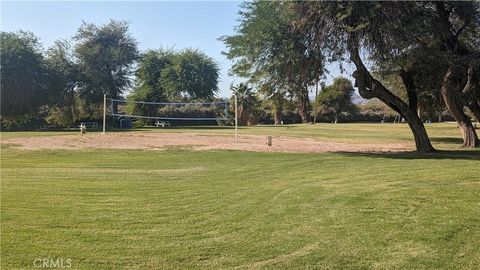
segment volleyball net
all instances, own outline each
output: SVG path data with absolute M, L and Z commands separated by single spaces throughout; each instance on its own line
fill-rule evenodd
M 140 119 L 144 122 L 150 122 L 159 120 L 164 121 L 171 121 L 176 123 L 197 121 L 214 123 L 215 121 L 219 124 L 228 125 L 233 119 L 230 114 L 228 101 L 198 102 L 165 102 L 143 101 L 126 100 L 118 99 L 106 98 L 106 104 L 107 106 L 106 115 L 113 117 L 121 118 Z
M 209 124 L 216 124 L 220 126 L 227 126 L 232 125 L 235 129 L 235 141 L 238 142 L 238 103 L 236 95 L 233 108 L 230 108 L 230 102 L 223 100 L 208 102 L 164 102 L 146 101 L 128 100 L 108 98 L 104 94 L 103 115 L 103 135 L 106 131 L 106 121 L 107 117 L 112 117 L 121 123 L 126 120 L 130 123 L 131 120 L 141 120 L 140 125 L 154 125 L 158 127 L 170 126 L 172 121 L 174 125 L 188 125 L 192 123 Z

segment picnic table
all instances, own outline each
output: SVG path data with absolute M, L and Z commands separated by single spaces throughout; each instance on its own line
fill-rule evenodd
M 170 127 L 170 122 L 168 121 L 158 121 L 155 123 L 156 127 L 161 127 L 163 128 L 167 126 Z

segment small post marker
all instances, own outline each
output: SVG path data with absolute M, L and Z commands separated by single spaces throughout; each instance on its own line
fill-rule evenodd
M 272 146 L 272 136 L 266 136 L 266 141 L 268 142 L 266 142 L 268 146 Z

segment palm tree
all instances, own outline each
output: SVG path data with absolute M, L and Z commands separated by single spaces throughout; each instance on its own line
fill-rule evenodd
M 238 115 L 239 125 L 252 125 L 256 124 L 257 118 L 255 114 L 255 109 L 257 105 L 258 101 L 256 96 L 252 89 L 248 85 L 243 83 L 240 83 L 231 87 L 234 97 L 233 95 L 232 99 L 237 95 L 238 107 Z
M 278 88 L 273 86 L 269 84 L 265 84 L 260 87 L 259 92 L 266 108 L 269 108 L 273 117 L 274 123 L 275 125 L 279 125 L 282 121 L 282 113 L 287 101 L 285 100 L 286 93 Z

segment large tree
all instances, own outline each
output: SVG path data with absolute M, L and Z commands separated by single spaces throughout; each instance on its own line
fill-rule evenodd
M 164 101 L 167 97 L 161 78 L 161 72 L 166 68 L 172 64 L 174 55 L 173 56 L 173 52 L 166 50 L 149 50 L 141 56 L 135 74 L 136 75 L 137 89 L 145 89 L 148 94 L 145 98 L 145 100 L 158 101 Z
M 408 30 L 408 20 L 415 17 L 412 7 L 413 3 L 387 2 L 296 2 L 292 4 L 298 15 L 295 23 L 297 31 L 303 35 L 310 51 L 315 52 L 320 46 L 324 52 L 334 56 L 348 54 L 351 62 L 355 65 L 356 69 L 353 74 L 355 84 L 361 96 L 366 99 L 377 98 L 405 118 L 414 136 L 417 152 L 429 152 L 434 151 L 424 126 L 412 104 L 418 102 L 410 96 L 407 102 L 397 96 L 372 75 L 361 56 L 361 51 L 373 55 L 387 57 L 394 54 L 412 42 Z
M 351 81 L 343 77 L 335 78 L 333 84 L 325 87 L 323 89 L 320 93 L 317 98 L 316 103 L 324 109 L 333 112 L 334 116 L 334 123 L 338 123 L 338 118 L 342 112 L 348 112 L 354 110 L 355 106 L 352 101 L 352 97 L 355 91 Z
M 167 101 L 168 96 L 161 76 L 162 72 L 173 63 L 174 53 L 172 50 L 150 50 L 144 53 L 139 59 L 137 68 L 135 73 L 136 77 L 136 84 L 131 95 L 127 98 L 134 101 L 153 101 L 158 102 Z M 132 103 L 128 109 L 130 114 L 147 116 L 152 117 L 156 116 L 158 113 L 158 107 L 147 104 L 139 103 Z
M 285 93 L 285 91 L 296 101 L 298 111 L 304 123 L 310 121 L 310 103 L 308 95 L 308 87 L 315 84 L 324 72 L 323 65 L 325 60 L 322 54 L 308 52 L 301 37 L 294 31 L 291 24 L 294 14 L 291 9 L 286 8 L 289 4 L 285 2 L 265 1 L 255 1 L 242 4 L 240 15 L 240 23 L 235 34 L 231 36 L 225 36 L 221 38 L 228 48 L 227 57 L 235 61 L 231 71 L 232 73 L 249 79 L 249 82 L 259 86 L 270 85 L 272 90 Z M 276 93 L 270 93 L 271 97 Z
M 443 78 L 441 93 L 444 101 L 447 108 L 458 124 L 463 136 L 464 141 L 463 146 L 468 147 L 478 147 L 480 144 L 478 137 L 469 117 L 464 111 L 464 107 L 468 106 L 476 115 L 480 115 L 480 95 L 478 91 L 480 80 L 480 3 L 476 2 L 439 2 L 432 3 L 433 7 L 427 6 L 432 10 L 429 23 L 435 26 L 435 35 L 442 45 L 446 54 L 448 60 L 448 68 Z
M 287 101 L 286 97 L 286 93 L 280 89 L 275 89 L 275 86 L 264 84 L 259 89 L 258 93 L 263 101 L 263 104 L 265 108 L 270 110 L 274 121 L 275 125 L 281 124 L 283 120 L 283 110 L 285 109 Z
M 78 59 L 80 78 L 78 86 L 80 95 L 89 103 L 100 103 L 104 94 L 112 98 L 118 98 L 131 84 L 131 77 L 133 65 L 138 56 L 137 44 L 135 38 L 130 34 L 127 22 L 111 20 L 109 23 L 99 26 L 89 23 L 83 23 L 74 38 L 76 39 L 75 54 Z
M 158 50 L 149 50 L 140 57 L 136 71 L 136 83 L 132 93 L 127 99 L 138 101 L 172 102 L 184 100 L 213 100 L 218 90 L 217 86 L 218 82 L 219 70 L 217 65 L 212 58 L 197 50 L 188 49 L 178 52 L 171 50 L 160 49 Z M 153 104 L 143 103 L 131 103 L 127 108 L 130 114 L 153 117 L 164 114 L 165 109 Z M 149 120 L 144 120 L 143 123 L 149 122 Z
M 476 115 L 480 115 L 478 82 L 479 53 L 478 55 L 480 19 L 479 4 L 474 2 L 415 2 L 401 5 L 403 9 L 398 21 L 400 26 L 396 35 L 404 37 L 404 48 L 399 50 L 392 57 L 384 58 L 382 54 L 372 56 L 382 72 L 395 72 L 402 80 L 409 99 L 413 101 L 409 105 L 414 108 L 432 113 L 443 109 L 443 103 L 457 122 L 463 135 L 464 141 L 463 145 L 467 147 L 475 147 L 478 143 L 477 135 L 468 115 L 464 111 L 466 105 Z
M 187 49 L 175 54 L 172 65 L 168 66 L 162 73 L 162 80 L 167 93 L 171 99 L 192 99 L 209 100 L 213 99 L 218 91 L 219 68 L 215 60 L 198 50 L 191 49 Z
M 78 67 L 75 62 L 71 48 L 71 44 L 65 40 L 58 40 L 53 46 L 48 49 L 45 60 L 47 67 L 48 73 L 47 77 L 49 114 L 47 118 L 47 122 L 60 125 L 65 127 L 69 127 L 82 117 L 81 108 L 81 102 L 76 91 L 76 87 L 78 83 L 79 77 Z
M 26 122 L 36 114 L 40 105 L 46 103 L 46 79 L 46 71 L 40 45 L 37 38 L 32 33 L 26 32 L 20 32 L 16 33 L 8 32 L 0 32 L 1 59 L 0 63 L 1 75 L 0 81 L 1 89 L 1 120 L 2 124 L 7 126 L 20 125 Z

